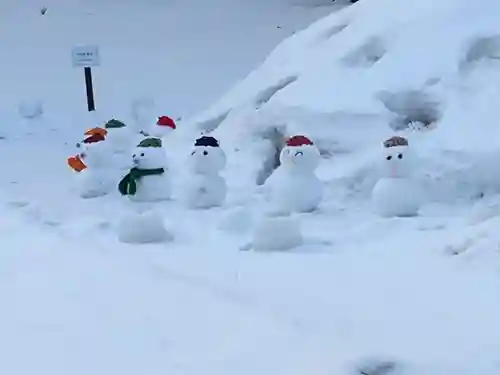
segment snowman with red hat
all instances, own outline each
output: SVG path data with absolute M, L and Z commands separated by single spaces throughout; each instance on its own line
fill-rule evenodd
M 297 135 L 288 139 L 280 155 L 281 166 L 269 177 L 264 186 L 265 190 L 265 198 L 268 204 L 261 218 L 254 224 L 251 248 L 257 251 L 287 251 L 302 245 L 303 239 L 299 218 L 294 216 L 293 213 L 302 213 L 314 211 L 322 200 L 323 192 L 323 185 L 316 175 L 315 170 L 319 164 L 320 158 L 319 151 L 310 139 L 302 135 Z
M 174 120 L 167 116 L 161 116 L 157 118 L 156 123 L 151 126 L 147 131 L 142 131 L 141 134 L 158 138 L 162 138 L 168 135 L 177 128 Z
M 280 154 L 280 167 L 270 176 L 265 185 L 265 195 L 266 199 L 270 204 L 272 209 L 279 213 L 285 214 L 295 212 L 301 213 L 314 211 L 321 202 L 323 195 L 323 184 L 315 174 L 315 170 L 319 165 L 320 159 L 320 155 L 319 151 L 312 141 L 307 137 L 302 135 L 296 135 L 288 139 L 285 146 Z

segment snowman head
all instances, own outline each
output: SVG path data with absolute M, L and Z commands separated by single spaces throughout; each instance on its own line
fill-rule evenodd
M 99 131 L 94 132 L 88 131 L 84 134 L 88 136 L 77 144 L 78 156 L 82 163 L 87 167 L 98 167 L 104 164 L 108 158 L 107 151 L 106 139 L 103 132 Z
M 116 119 L 112 119 L 105 123 L 105 129 L 107 132 L 107 137 L 111 143 L 117 144 L 128 143 L 129 133 L 128 135 L 129 129 L 125 123 Z
M 320 160 L 320 152 L 310 139 L 302 135 L 297 135 L 288 139 L 285 146 L 280 154 L 280 161 L 283 166 L 303 171 L 313 171 L 318 167 Z
M 167 116 L 159 116 L 156 122 L 151 128 L 149 132 L 152 136 L 158 137 L 162 137 L 166 136 L 176 129 L 176 125 L 173 119 Z
M 217 173 L 221 171 L 226 165 L 226 157 L 224 151 L 219 146 L 218 140 L 213 137 L 207 136 L 202 136 L 196 140 L 195 144 L 190 156 L 190 162 L 192 170 L 196 173 L 204 174 Z
M 411 174 L 413 167 L 412 165 L 413 161 L 412 154 L 410 151 L 408 141 L 404 138 L 395 136 L 383 142 L 384 151 L 383 152 L 383 173 L 384 177 L 393 178 L 402 178 L 407 177 Z
M 140 169 L 149 169 L 164 168 L 166 163 L 166 156 L 163 149 L 161 140 L 158 138 L 147 138 L 142 141 L 139 144 L 135 149 L 133 153 L 132 158 L 133 166 Z

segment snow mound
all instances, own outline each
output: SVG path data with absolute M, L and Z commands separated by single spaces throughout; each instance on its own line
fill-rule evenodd
M 230 169 L 244 171 L 233 187 L 237 189 L 247 184 L 263 185 L 280 163 L 277 159 L 284 137 L 296 134 L 307 134 L 318 146 L 323 157 L 322 175 L 346 195 L 367 198 L 378 177 L 376 158 L 382 141 L 395 133 L 405 136 L 420 157 L 421 172 L 418 178 L 427 187 L 434 201 L 472 200 L 500 190 L 500 179 L 490 163 L 500 157 L 500 145 L 484 138 L 495 139 L 500 136 L 500 129 L 496 124 L 500 109 L 494 102 L 500 93 L 500 26 L 495 15 L 500 9 L 500 2 L 489 0 L 477 4 L 468 0 L 423 0 L 412 2 L 396 0 L 372 0 L 358 2 L 328 16 L 282 42 L 268 57 L 264 63 L 240 82 L 213 106 L 190 121 L 198 132 L 214 133 L 226 147 Z
M 257 222 L 254 229 L 252 245 L 254 250 L 259 251 L 286 251 L 297 247 L 303 244 L 303 239 L 298 219 L 291 216 L 273 216 L 265 215 Z
M 122 218 L 119 224 L 118 235 L 119 241 L 124 243 L 133 244 L 160 243 L 172 240 L 172 235 L 167 230 L 164 225 L 162 216 L 157 212 L 153 210 L 148 210 L 143 212 L 135 212 L 129 213 Z

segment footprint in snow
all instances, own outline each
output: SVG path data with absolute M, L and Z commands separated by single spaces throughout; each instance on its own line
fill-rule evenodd
M 61 222 L 54 220 L 45 220 L 41 223 L 45 226 L 52 227 L 59 227 L 61 224 Z
M 8 206 L 14 208 L 22 208 L 26 207 L 31 203 L 27 201 L 11 201 L 7 203 Z
M 366 360 L 357 367 L 356 374 L 361 375 L 385 375 L 394 374 L 397 369 L 396 363 L 392 361 Z
M 260 252 L 265 252 L 292 253 L 317 254 L 322 253 L 332 253 L 331 249 L 334 244 L 333 241 L 318 239 L 309 239 L 305 240 L 303 244 L 293 248 L 286 250 L 273 250 L 257 251 Z M 250 251 L 255 250 L 252 242 L 249 242 L 244 245 L 240 246 L 239 251 Z
M 112 229 L 112 223 L 108 221 L 101 221 L 96 224 L 96 228 L 101 231 L 105 231 L 104 232 L 111 230 L 109 229 Z

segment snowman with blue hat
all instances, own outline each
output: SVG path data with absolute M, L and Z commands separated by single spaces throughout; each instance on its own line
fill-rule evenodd
M 185 196 L 185 201 L 188 207 L 202 209 L 220 206 L 224 203 L 226 197 L 227 189 L 226 182 L 224 178 L 220 176 L 220 172 L 226 167 L 226 157 L 217 139 L 211 136 L 202 136 L 196 140 L 188 159 L 190 174 L 184 190 Z

